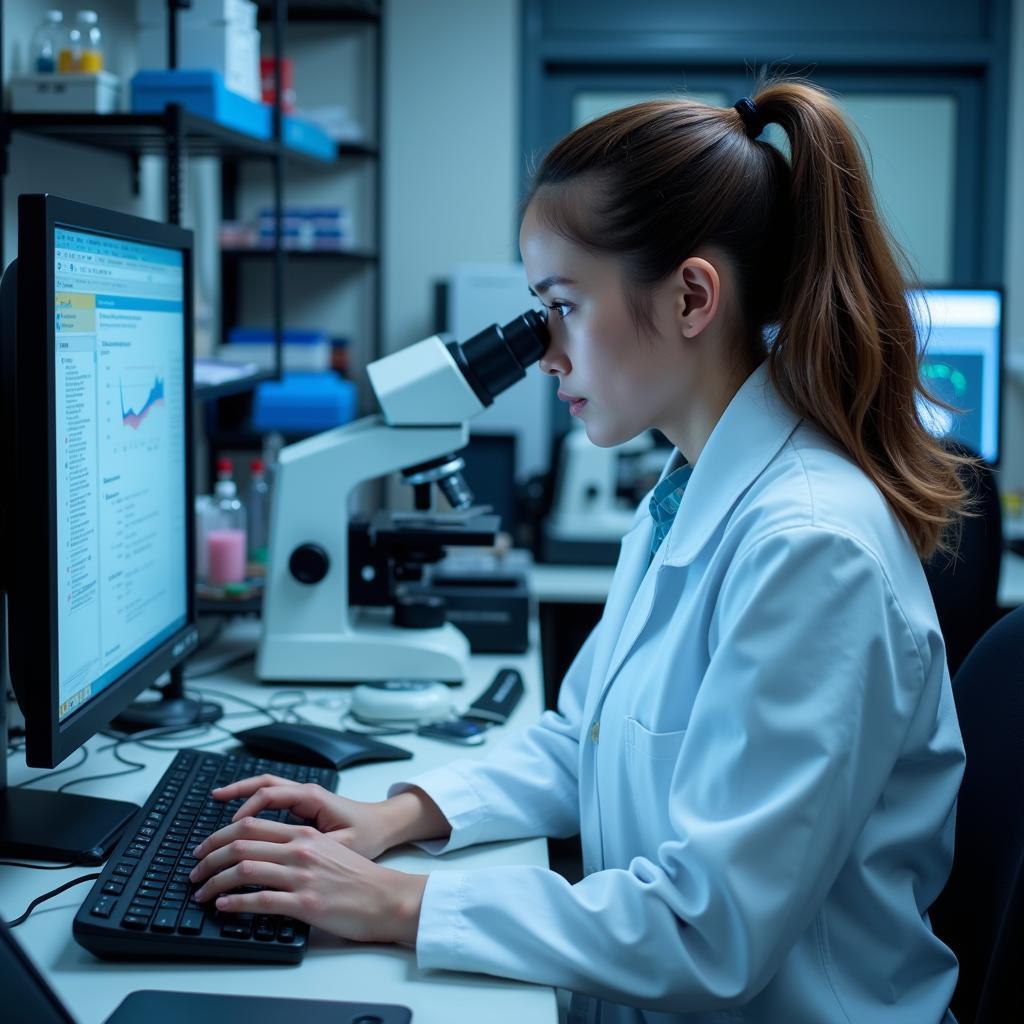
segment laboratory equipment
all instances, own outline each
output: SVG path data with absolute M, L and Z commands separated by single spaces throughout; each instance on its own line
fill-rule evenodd
M 444 619 L 443 602 L 436 596 L 403 591 L 402 583 L 423 579 L 424 567 L 440 561 L 447 545 L 492 543 L 499 521 L 477 506 L 460 474 L 464 463 L 455 453 L 469 441 L 468 421 L 488 407 L 497 395 L 525 376 L 525 369 L 543 355 L 549 339 L 545 315 L 531 310 L 502 326 L 493 325 L 461 344 L 435 335 L 368 365 L 367 373 L 383 411 L 286 447 L 280 453 L 273 497 L 262 633 L 255 670 L 262 680 L 343 681 L 430 679 L 456 683 L 464 681 L 470 646 L 464 634 Z M 380 512 L 369 518 L 355 518 L 348 507 L 355 487 L 399 469 L 414 492 L 414 512 Z M 436 484 L 452 507 L 450 512 L 432 511 L 432 487 Z

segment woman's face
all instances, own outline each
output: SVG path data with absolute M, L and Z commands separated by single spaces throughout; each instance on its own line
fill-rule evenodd
M 520 232 L 520 250 L 530 287 L 549 310 L 550 346 L 540 361 L 541 371 L 557 377 L 560 397 L 585 401 L 571 404 L 571 412 L 583 422 L 590 440 L 601 448 L 620 444 L 655 426 L 664 430 L 663 424 L 679 412 L 679 402 L 685 401 L 688 366 L 678 327 L 672 333 L 674 302 L 655 288 L 653 308 L 656 332 L 639 339 L 627 305 L 619 263 L 612 258 L 591 254 L 541 223 L 533 202 L 528 208 Z

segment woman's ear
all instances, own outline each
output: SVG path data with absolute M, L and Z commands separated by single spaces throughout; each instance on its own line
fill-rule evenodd
M 693 256 L 684 261 L 677 269 L 677 315 L 682 335 L 690 339 L 699 335 L 713 319 L 718 309 L 721 286 L 719 275 L 714 265 L 702 257 Z

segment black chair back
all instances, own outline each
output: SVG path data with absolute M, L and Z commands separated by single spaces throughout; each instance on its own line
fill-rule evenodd
M 937 611 L 940 626 L 945 642 L 950 674 L 955 676 L 961 664 L 980 638 L 998 617 L 997 600 L 1003 541 L 1000 501 L 991 467 L 980 462 L 977 471 L 966 475 L 976 514 L 963 519 L 957 550 L 951 555 L 939 554 L 923 565 Z M 957 454 L 975 456 L 967 448 L 946 442 Z
M 960 975 L 951 1008 L 960 1024 L 1006 1024 L 1011 1021 L 1024 1021 L 1024 610 L 1021 606 L 997 622 L 968 655 L 954 681 L 953 691 L 967 756 L 965 774 L 958 801 L 954 860 L 950 880 L 929 914 L 936 934 L 952 948 L 960 963 Z

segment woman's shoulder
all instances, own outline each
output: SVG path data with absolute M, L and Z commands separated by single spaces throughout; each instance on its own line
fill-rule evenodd
M 913 546 L 888 502 L 870 478 L 838 444 L 815 425 L 804 420 L 752 485 L 737 507 L 733 525 L 743 527 L 749 543 L 779 531 L 804 528 L 825 532 L 855 543 L 884 565 L 903 567 L 917 560 Z

